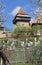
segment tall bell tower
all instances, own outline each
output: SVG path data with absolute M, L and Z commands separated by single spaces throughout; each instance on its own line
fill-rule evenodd
M 13 20 L 13 24 L 17 26 L 18 26 L 21 25 L 19 26 L 29 27 L 30 22 L 31 18 L 28 14 L 27 15 L 23 8 L 20 8 L 17 14 Z

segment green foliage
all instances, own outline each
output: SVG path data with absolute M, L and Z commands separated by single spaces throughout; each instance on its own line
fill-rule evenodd
M 17 36 L 22 35 L 29 34 L 29 30 L 30 31 L 28 27 L 17 26 L 12 33 L 12 36 Z
M 12 36 L 16 36 L 23 35 L 37 35 L 38 30 L 40 30 L 41 26 L 39 25 L 34 25 L 31 29 L 27 27 L 25 27 L 19 26 L 15 27 L 14 31 L 12 32 Z
M 21 41 L 17 40 L 19 41 L 15 41 L 15 45 L 14 43 L 15 47 L 19 47 L 17 48 L 21 47 Z
M 37 34 L 37 27 L 35 26 L 33 26 L 30 31 L 31 35 Z
M 1 42 L 2 44 L 4 40 L 5 43 L 7 43 L 8 39 L 5 38 L 1 40 Z
M 7 46 L 7 43 L 8 39 L 6 38 L 2 39 L 0 41 L 0 46 Z
M 15 27 L 14 31 L 12 32 L 12 36 L 15 37 L 19 37 L 19 35 L 22 36 L 24 35 L 25 36 L 29 35 L 30 37 L 30 35 L 33 36 L 28 38 L 30 39 L 26 38 L 28 39 L 27 42 L 25 38 L 24 43 L 28 42 L 27 43 L 30 41 L 34 43 L 35 45 L 35 41 L 34 37 L 35 39 L 34 34 L 36 37 L 36 41 L 40 40 L 38 39 L 40 38 L 36 35 L 40 32 L 38 32 L 42 27 L 42 26 L 38 25 L 34 25 L 34 27 L 33 25 L 31 29 L 27 27 L 25 27 L 19 26 Z M 40 43 L 42 43 L 41 41 Z M 42 46 L 41 44 L 40 46 Z
M 42 40 L 40 40 L 40 44 L 37 45 L 42 48 Z

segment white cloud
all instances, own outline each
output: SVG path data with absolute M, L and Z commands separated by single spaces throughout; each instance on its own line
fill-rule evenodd
M 35 22 L 33 17 L 30 22 L 32 23 Z
M 16 15 L 21 7 L 19 6 L 14 9 L 13 10 L 10 14 L 14 16 Z

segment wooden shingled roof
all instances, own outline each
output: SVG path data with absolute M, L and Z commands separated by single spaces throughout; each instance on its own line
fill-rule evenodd
M 4 26 L 0 24 L 0 28 L 4 28 Z
M 25 9 L 20 8 L 18 12 L 13 20 L 13 24 L 17 24 L 15 23 L 19 20 L 20 22 L 20 20 L 27 21 L 29 22 L 31 19 L 31 17 L 27 14 L 26 13 L 24 10 Z
M 34 22 L 31 24 L 34 25 L 38 24 L 42 25 L 42 15 L 41 15 L 37 17 L 36 17 Z
M 35 23 L 42 23 L 42 15 L 38 16 L 35 20 Z
M 36 18 L 36 23 L 42 23 L 42 15 L 41 15 Z
M 26 12 L 21 8 L 20 8 L 17 14 L 17 16 L 19 16 L 30 17 L 27 13 L 26 15 Z
M 26 14 L 26 13 L 21 7 L 18 12 L 18 14 Z

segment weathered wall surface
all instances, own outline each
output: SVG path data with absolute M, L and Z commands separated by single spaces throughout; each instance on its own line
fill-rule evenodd
M 35 47 L 31 48 L 33 47 L 29 48 L 16 48 L 11 50 L 7 49 L 5 49 L 3 50 L 10 63 L 11 64 L 17 63 L 15 64 L 20 63 L 37 63 L 42 61 L 42 50 L 38 48 Z M 41 53 L 41 57 L 40 55 Z

